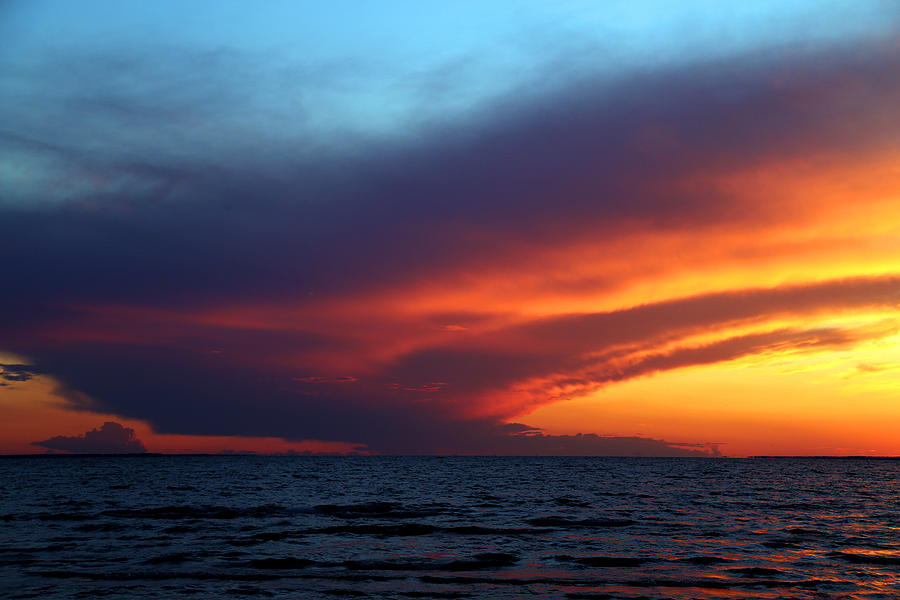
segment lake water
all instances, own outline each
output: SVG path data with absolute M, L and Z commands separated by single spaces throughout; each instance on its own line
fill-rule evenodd
M 4 458 L 0 464 L 0 596 L 12 598 L 354 598 L 525 598 L 900 598 L 900 461 L 803 459 L 661 459 L 457 457 L 144 457 Z

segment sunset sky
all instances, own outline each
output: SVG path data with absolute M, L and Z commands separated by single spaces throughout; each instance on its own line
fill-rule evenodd
M 90 450 L 90 440 L 104 437 L 113 451 L 139 439 L 148 452 L 357 452 L 379 454 L 900 455 L 900 6 L 894 1 L 498 1 L 154 2 L 16 0 L 0 3 L 0 323 L 0 454 Z

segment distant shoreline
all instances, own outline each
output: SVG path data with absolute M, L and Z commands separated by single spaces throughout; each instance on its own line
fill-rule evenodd
M 715 459 L 742 460 L 772 460 L 803 459 L 830 460 L 900 460 L 900 456 L 857 456 L 853 455 L 841 456 L 813 455 L 762 455 L 743 457 L 713 456 L 707 457 L 698 456 L 686 457 L 658 456 L 603 456 L 581 455 L 564 456 L 554 455 L 374 455 L 352 454 L 301 454 L 207 453 L 147 453 L 68 453 L 0 454 L 0 459 L 22 458 L 37 459 L 82 458 L 148 458 L 171 457 L 211 457 L 226 458 L 247 457 L 270 458 L 441 458 L 567 458 L 628 459 L 702 460 Z

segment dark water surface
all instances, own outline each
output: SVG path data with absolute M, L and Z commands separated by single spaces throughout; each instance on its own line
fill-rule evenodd
M 422 458 L 349 457 L 71 457 L 0 459 L 0 596 L 12 598 L 226 598 L 230 597 L 347 598 L 900 598 L 900 461 L 798 459 Z

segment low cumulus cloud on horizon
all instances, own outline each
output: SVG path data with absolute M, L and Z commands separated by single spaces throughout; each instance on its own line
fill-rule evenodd
M 125 427 L 117 422 L 106 422 L 98 429 L 93 429 L 78 436 L 55 436 L 46 440 L 32 442 L 32 445 L 52 450 L 76 453 L 109 454 L 120 454 L 143 453 L 147 451 L 142 441 L 136 438 L 134 429 Z

